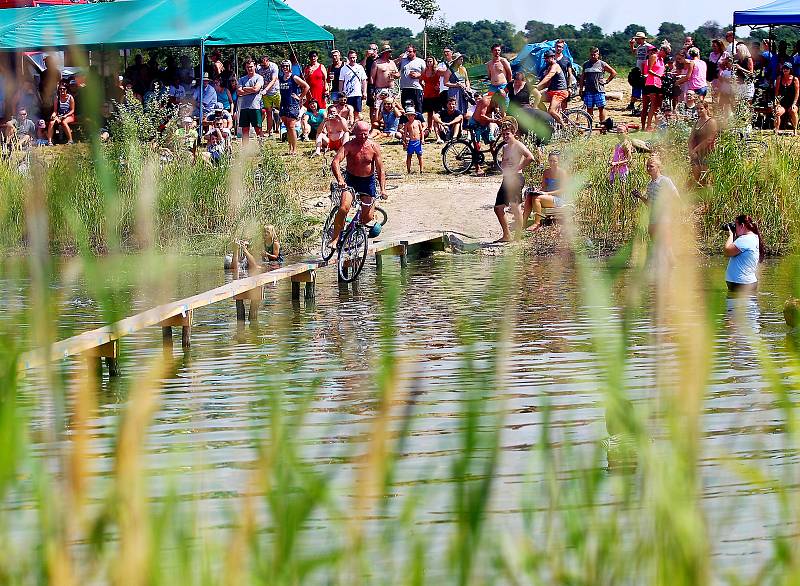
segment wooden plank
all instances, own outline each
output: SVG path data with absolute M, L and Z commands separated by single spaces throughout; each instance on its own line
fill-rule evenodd
M 264 296 L 264 286 L 262 285 L 252 289 L 236 294 L 234 297 L 235 300 L 254 300 L 258 301 L 263 300 Z
M 83 354 L 87 357 L 92 358 L 118 358 L 118 340 L 113 340 L 102 345 L 87 349 Z
M 193 311 L 189 310 L 186 314 L 178 314 L 160 322 L 160 327 L 185 326 L 191 326 L 193 323 Z
M 290 278 L 292 282 L 301 283 L 309 283 L 315 281 L 315 271 L 312 270 L 302 273 L 294 275 Z

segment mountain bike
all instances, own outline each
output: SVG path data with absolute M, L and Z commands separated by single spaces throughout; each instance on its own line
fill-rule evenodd
M 487 155 L 491 155 L 491 170 L 499 170 L 499 160 L 500 152 L 504 143 L 500 133 L 489 143 L 484 143 L 484 148 L 479 148 L 474 129 L 467 127 L 468 138 L 460 137 L 452 139 L 445 144 L 442 150 L 442 160 L 443 166 L 447 173 L 459 175 L 464 173 L 474 166 L 486 165 Z

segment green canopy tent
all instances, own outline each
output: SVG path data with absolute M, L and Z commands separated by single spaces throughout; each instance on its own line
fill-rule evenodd
M 220 3 L 207 0 L 124 0 L 115 2 L 35 7 L 0 10 L 0 51 L 16 51 L 40 49 L 149 47 L 160 46 L 199 46 L 201 51 L 201 78 L 206 46 L 239 46 L 312 41 L 333 41 L 333 35 L 279 0 L 247 0 L 233 4 Z

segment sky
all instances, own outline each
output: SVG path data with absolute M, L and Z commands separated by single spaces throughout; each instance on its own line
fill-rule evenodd
M 496 3 L 483 0 L 438 0 L 443 15 L 450 24 L 460 20 L 475 21 L 483 19 L 511 21 L 522 31 L 526 22 L 532 19 L 555 24 L 573 24 L 579 27 L 584 21 L 599 25 L 606 34 L 622 29 L 630 23 L 644 24 L 650 33 L 655 33 L 662 21 L 678 22 L 690 30 L 709 20 L 716 20 L 723 26 L 731 22 L 733 10 L 741 10 L 768 3 L 770 0 L 707 0 L 633 1 L 601 2 L 586 0 L 574 0 L 566 10 L 560 1 L 544 2 L 525 0 L 502 0 Z M 355 28 L 371 22 L 379 27 L 406 26 L 416 32 L 422 29 L 421 21 L 405 12 L 400 6 L 399 0 L 298 0 L 289 0 L 290 5 L 319 24 L 330 25 L 340 28 Z

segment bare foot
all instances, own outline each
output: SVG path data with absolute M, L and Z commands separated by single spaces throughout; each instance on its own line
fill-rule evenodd
M 526 229 L 527 232 L 535 232 L 541 229 L 541 224 L 534 224 Z
M 503 237 L 499 239 L 498 239 L 493 242 L 493 244 L 502 243 L 508 243 L 512 241 L 513 240 L 509 237 Z

